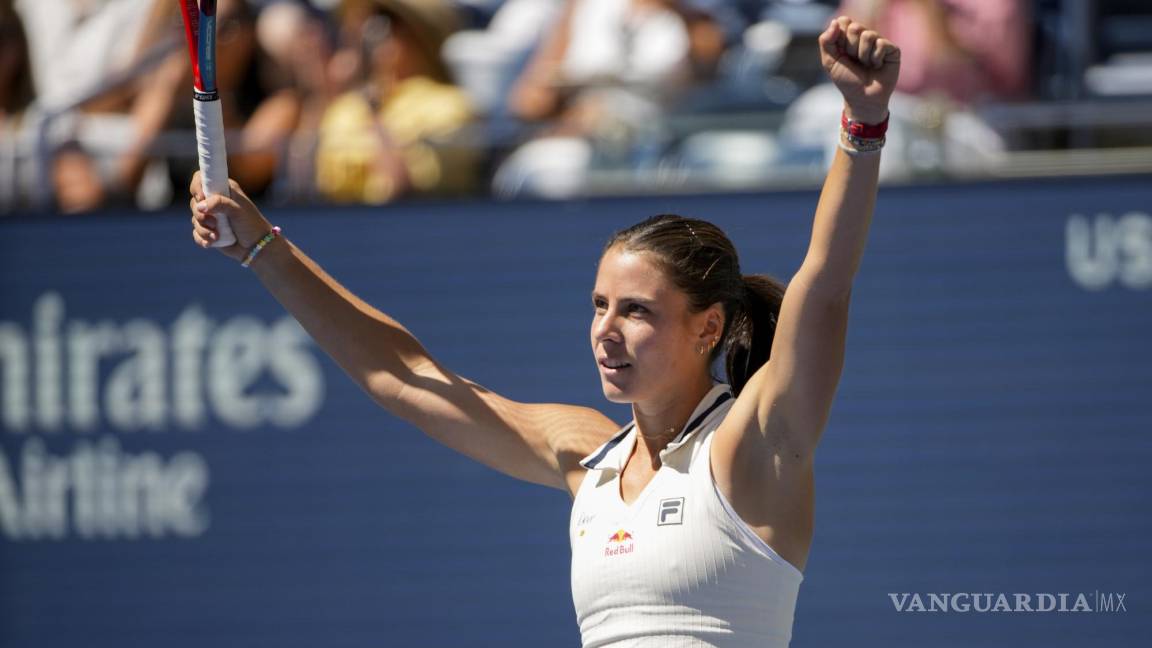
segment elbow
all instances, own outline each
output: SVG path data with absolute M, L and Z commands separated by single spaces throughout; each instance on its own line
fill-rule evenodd
M 406 375 L 399 375 L 393 371 L 379 369 L 364 371 L 360 376 L 352 376 L 360 386 L 376 403 L 394 414 L 400 415 L 406 394 L 416 381 L 417 377 L 414 371 L 408 370 Z
M 403 384 L 395 379 L 395 377 L 383 371 L 372 371 L 353 377 L 362 390 L 370 396 L 372 400 L 382 407 L 390 411 L 394 411 L 394 406 L 398 401 L 404 388 Z

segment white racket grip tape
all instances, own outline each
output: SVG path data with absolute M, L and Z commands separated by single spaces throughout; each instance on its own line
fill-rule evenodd
M 227 157 L 224 134 L 221 105 L 219 100 L 204 101 L 193 99 L 198 155 L 203 189 L 206 197 L 217 195 L 229 196 Z M 212 247 L 225 247 L 236 243 L 236 238 L 227 217 L 222 214 L 216 214 L 218 239 L 211 244 Z

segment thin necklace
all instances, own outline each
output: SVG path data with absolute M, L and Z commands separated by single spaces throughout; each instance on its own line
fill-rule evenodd
M 667 429 L 667 432 L 657 435 L 651 435 L 641 432 L 640 435 L 647 439 L 654 439 L 659 440 L 666 436 L 675 437 L 678 431 L 678 427 L 672 426 Z

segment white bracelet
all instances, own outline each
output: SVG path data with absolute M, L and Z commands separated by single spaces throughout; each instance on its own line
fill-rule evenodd
M 842 130 L 838 139 L 838 147 L 852 156 L 868 155 L 879 154 L 886 142 L 886 138 L 882 138 L 874 140 L 862 140 L 851 137 L 846 131 Z

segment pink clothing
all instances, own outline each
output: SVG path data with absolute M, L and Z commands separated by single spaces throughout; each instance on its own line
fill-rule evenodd
M 1018 99 L 1028 95 L 1030 79 L 1031 28 L 1027 3 L 1021 0 L 844 0 L 840 12 L 874 29 L 901 48 L 902 57 L 898 91 L 916 95 L 943 93 L 959 103 L 969 104 L 985 99 Z M 948 36 L 940 36 L 934 25 L 942 20 L 934 16 L 941 16 L 954 47 L 947 44 Z

